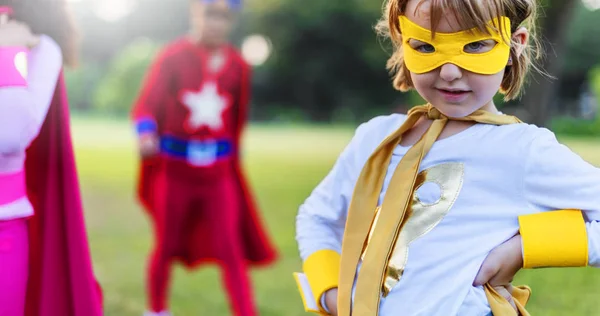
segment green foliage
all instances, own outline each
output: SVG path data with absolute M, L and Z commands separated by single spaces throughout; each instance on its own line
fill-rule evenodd
M 596 65 L 600 62 L 600 35 L 600 10 L 591 11 L 585 8 L 583 4 L 579 4 L 575 10 L 572 22 L 567 30 L 567 48 L 563 72 L 570 73 L 587 73 L 590 68 Z
M 554 118 L 551 125 L 553 131 L 559 134 L 573 136 L 600 136 L 600 115 L 596 114 L 596 118 L 591 120 L 585 120 L 573 118 Z M 596 98 L 596 109 L 599 110 L 600 100 L 600 66 L 598 66 L 589 72 L 589 80 L 592 93 Z
M 599 104 L 600 102 L 600 64 L 590 71 L 589 79 L 592 92 L 596 97 L 596 98 Z
M 68 88 L 67 90 L 70 107 L 76 111 L 84 111 L 89 110 L 92 106 L 91 101 L 89 96 L 93 94 L 95 90 L 97 82 L 102 78 L 104 70 L 103 70 L 101 65 L 89 62 L 87 62 L 76 68 L 66 68 L 64 72 L 65 83 Z
M 597 120 L 583 120 L 574 118 L 564 117 L 562 118 L 556 118 L 551 121 L 551 129 L 556 133 L 561 135 L 576 136 L 600 136 L 600 121 L 596 119 Z
M 254 33 L 263 34 L 270 39 L 273 49 L 271 57 L 264 65 L 255 67 L 253 75 L 253 100 L 251 118 L 257 120 L 341 122 L 360 122 L 372 116 L 391 112 L 424 102 L 415 92 L 401 93 L 393 89 L 390 76 L 384 67 L 391 51 L 389 43 L 378 38 L 373 28 L 381 15 L 382 1 L 346 0 L 248 0 L 233 38 L 235 43 L 240 43 L 244 36 Z M 82 54 L 86 59 L 81 68 L 65 71 L 70 101 L 75 109 L 83 111 L 91 109 L 97 113 L 124 116 L 134 102 L 147 67 L 158 47 L 156 43 L 146 40 L 132 40 L 144 35 L 157 41 L 171 40 L 187 30 L 188 0 L 151 1 L 138 8 L 129 18 L 113 23 L 102 22 L 95 17 L 90 6 L 75 4 L 85 36 Z M 565 61 L 563 69 L 553 74 L 562 80 L 559 96 L 564 99 L 568 91 L 575 91 L 581 78 L 600 61 L 600 22 L 600 10 L 590 12 L 580 4 L 575 8 L 571 26 L 564 28 L 568 51 L 560 58 Z M 544 20 L 559 0 L 542 0 L 541 25 L 552 25 L 553 21 Z M 502 95 L 494 97 L 497 107 L 503 107 Z M 552 47 L 547 39 L 541 38 L 548 48 Z M 540 93 L 529 89 L 529 95 Z M 155 14 L 167 10 L 169 14 Z M 549 49 L 546 54 L 554 53 Z
M 380 2 L 335 0 L 289 0 L 276 2 L 273 9 L 256 3 L 247 18 L 247 32 L 265 34 L 273 44 L 273 54 L 266 64 L 255 70 L 255 106 L 259 112 L 273 104 L 291 104 L 305 112 L 309 119 L 317 121 L 330 121 L 336 117 L 355 118 L 362 112 L 374 109 L 391 109 L 396 106 L 394 99 L 404 100 L 403 96 L 392 88 L 391 80 L 385 68 L 388 53 L 377 39 L 373 26 L 380 16 Z M 338 115 L 348 110 L 354 111 L 355 115 Z
M 123 115 L 128 112 L 138 95 L 144 77 L 150 64 L 159 48 L 159 45 L 146 38 L 140 38 L 129 45 L 112 60 L 104 76 L 99 82 L 96 90 L 93 95 L 93 106 L 96 111 L 103 114 L 118 115 Z

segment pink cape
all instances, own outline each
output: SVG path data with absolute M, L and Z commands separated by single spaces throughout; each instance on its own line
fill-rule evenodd
M 84 223 L 82 206 L 70 132 L 68 103 L 63 75 L 61 72 L 52 103 L 45 121 L 38 136 L 28 150 L 25 167 L 28 195 L 36 212 L 29 222 L 30 240 L 30 265 L 26 309 L 25 316 L 102 316 L 102 304 L 101 289 L 94 276 Z

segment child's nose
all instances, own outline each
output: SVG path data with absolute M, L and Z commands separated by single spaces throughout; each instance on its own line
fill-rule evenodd
M 442 64 L 440 71 L 440 77 L 444 80 L 449 82 L 452 81 L 459 79 L 462 77 L 462 69 L 456 65 L 451 63 L 447 63 L 443 65 Z

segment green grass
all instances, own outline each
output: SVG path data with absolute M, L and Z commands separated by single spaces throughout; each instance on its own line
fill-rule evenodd
M 145 308 L 145 262 L 152 238 L 148 219 L 134 199 L 134 185 L 136 174 L 136 160 L 132 130 L 125 122 L 77 118 L 73 123 L 78 167 L 86 211 L 86 219 L 95 269 L 104 289 L 107 316 L 128 316 L 141 315 Z M 266 225 L 280 252 L 282 258 L 273 266 L 253 271 L 254 287 L 262 315 L 284 316 L 305 315 L 291 273 L 299 270 L 301 266 L 294 237 L 294 221 L 298 206 L 327 172 L 352 135 L 352 130 L 348 128 L 252 126 L 248 131 L 245 146 L 245 165 Z M 514 284 L 528 283 L 535 291 L 529 308 L 533 315 L 600 315 L 596 302 L 600 294 L 600 271 L 589 269 L 547 269 L 521 272 Z M 231 315 L 221 283 L 219 271 L 211 265 L 193 272 L 189 272 L 181 268 L 176 269 L 171 298 L 171 308 L 176 316 L 201 315 Z M 572 148 L 594 164 L 600 165 L 600 141 L 571 139 L 564 139 Z

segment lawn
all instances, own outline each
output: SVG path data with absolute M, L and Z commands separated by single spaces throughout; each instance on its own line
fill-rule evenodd
M 132 131 L 126 122 L 83 118 L 75 118 L 73 126 L 78 166 L 86 213 L 87 226 L 96 273 L 104 289 L 107 316 L 140 316 L 145 308 L 144 281 L 146 256 L 151 244 L 151 233 L 148 219 L 133 197 L 136 172 L 136 158 Z M 267 227 L 281 254 L 281 258 L 275 266 L 253 271 L 254 286 L 261 315 L 305 315 L 291 273 L 299 270 L 301 266 L 294 237 L 294 221 L 298 206 L 326 173 L 352 135 L 352 128 L 301 126 L 286 127 L 261 125 L 251 127 L 246 135 L 245 148 L 245 164 Z M 597 304 L 600 293 L 600 271 L 589 269 L 547 269 L 521 272 L 514 284 L 526 283 L 534 289 L 534 295 L 528 306 L 533 315 L 571 315 L 575 316 L 600 315 Z M 210 266 L 193 272 L 177 267 L 171 295 L 171 309 L 175 316 L 216 315 L 231 315 L 220 281 L 220 274 L 215 267 Z M 567 144 L 590 162 L 600 166 L 600 140 L 564 139 Z

